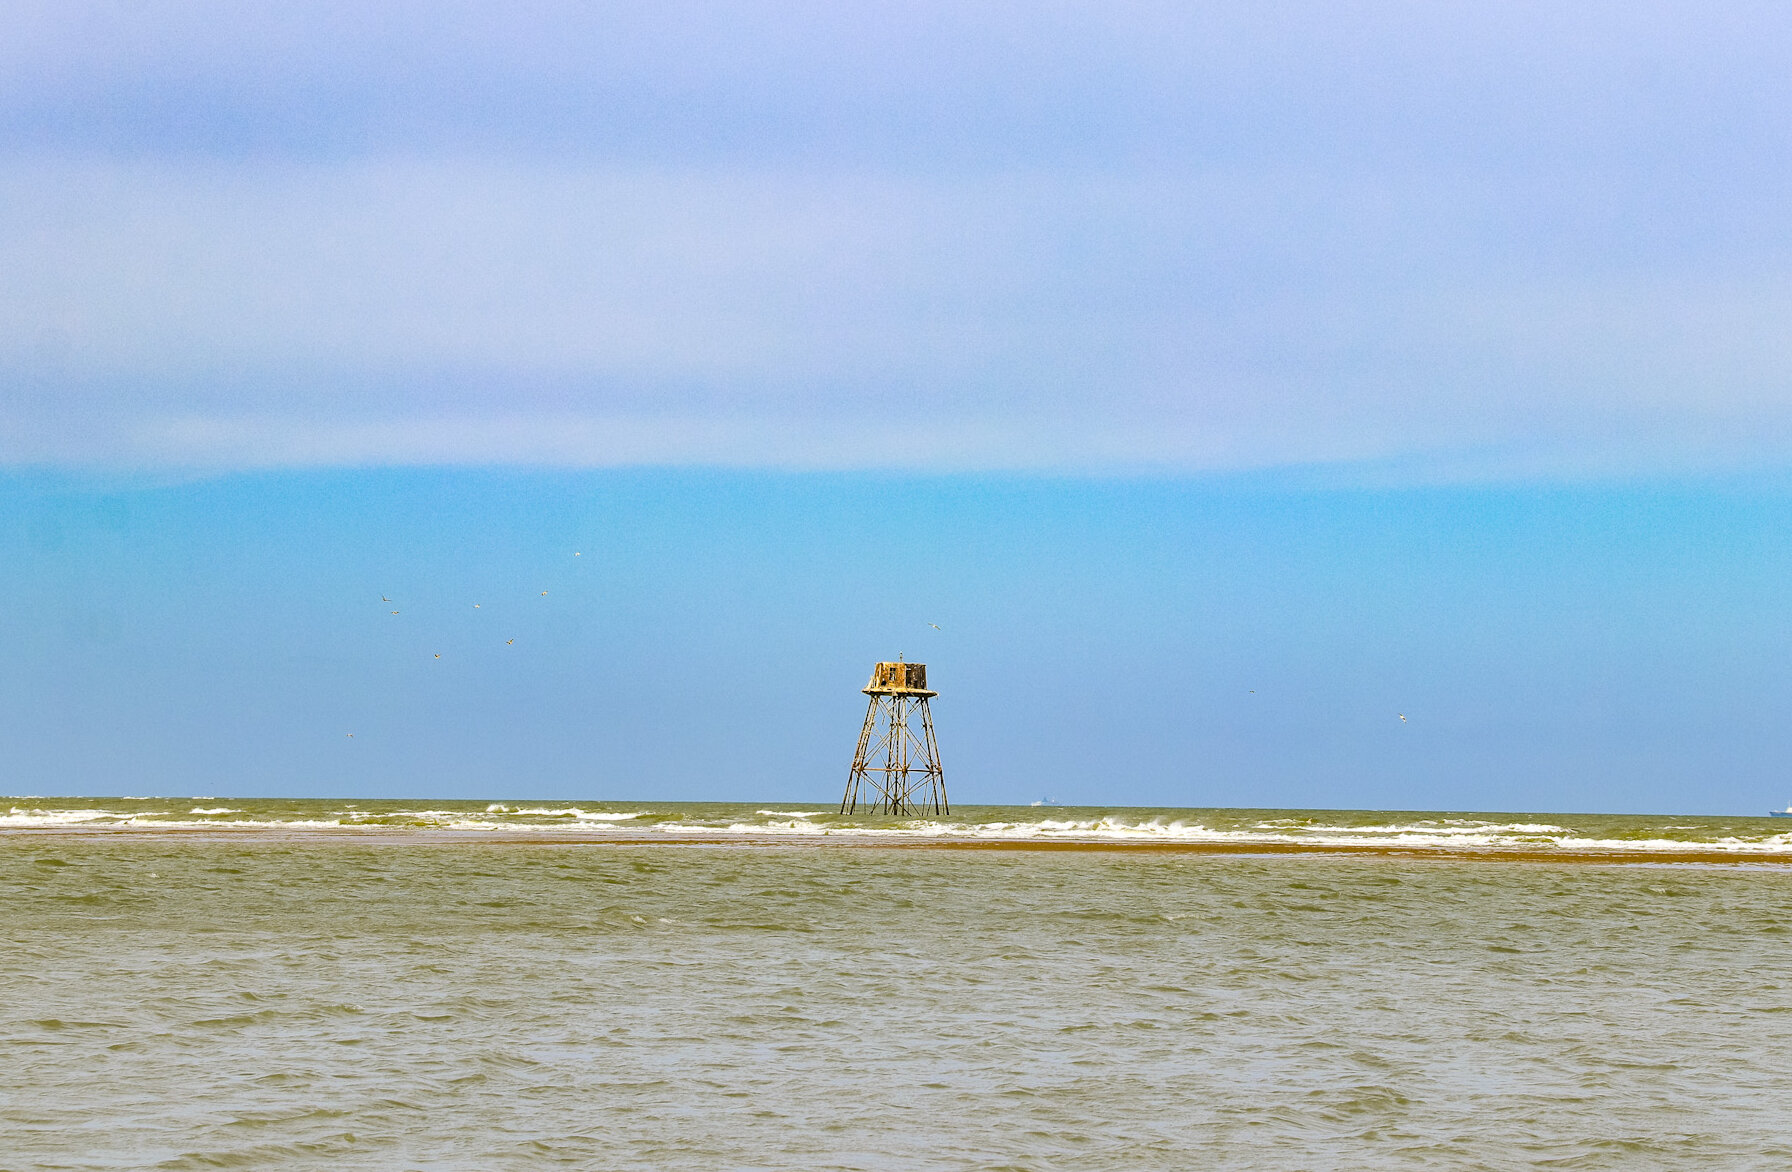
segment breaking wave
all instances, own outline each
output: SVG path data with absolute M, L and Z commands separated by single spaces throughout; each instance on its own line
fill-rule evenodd
M 171 798 L 94 799 L 0 798 L 0 831 L 122 832 L 132 829 L 384 833 L 413 831 L 647 840 L 675 838 L 696 842 L 838 840 L 1044 843 L 1185 844 L 1220 848 L 1405 849 L 1446 852 L 1604 853 L 1623 858 L 1689 852 L 1792 860 L 1792 828 L 1766 818 L 1708 818 L 1595 815 L 1516 816 L 1335 811 L 1050 809 L 1023 806 L 962 808 L 949 817 L 901 818 L 838 815 L 835 811 L 696 803 L 621 803 L 435 802 L 236 799 L 232 804 L 203 805 Z

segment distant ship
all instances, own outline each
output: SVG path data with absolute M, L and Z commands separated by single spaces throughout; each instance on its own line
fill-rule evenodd
M 1769 810 L 1769 817 L 1792 818 L 1792 806 L 1782 810 Z

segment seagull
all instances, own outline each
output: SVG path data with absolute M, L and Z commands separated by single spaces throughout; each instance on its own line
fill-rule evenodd
M 942 630 L 938 624 L 930 623 L 929 622 L 929 626 L 936 630 Z
M 356 735 L 351 732 L 346 734 L 347 738 L 351 739 Z
M 513 645 L 515 640 L 513 638 L 507 641 L 507 645 Z
M 390 603 L 391 599 L 387 597 L 382 595 L 382 601 Z
M 479 609 L 481 604 L 473 604 L 474 608 Z
M 574 556 L 577 557 L 577 556 L 581 556 L 581 553 L 577 551 L 576 550 Z
M 1407 717 L 1402 713 L 1399 714 L 1397 714 L 1402 723 L 1407 723 Z
M 1255 694 L 1257 690 L 1253 689 L 1252 689 L 1248 691 L 1251 694 Z
M 401 612 L 394 610 L 390 612 L 393 615 L 397 615 Z
M 547 596 L 548 592 L 544 591 L 542 593 L 541 591 L 541 596 Z
M 441 657 L 440 653 L 435 653 L 434 656 L 435 659 L 440 659 Z

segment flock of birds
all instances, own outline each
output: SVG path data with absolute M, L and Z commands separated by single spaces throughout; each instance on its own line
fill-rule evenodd
M 389 605 L 394 602 L 392 598 L 382 593 L 380 597 L 381 603 Z M 441 652 L 432 652 L 433 660 L 439 660 L 443 658 Z M 517 640 L 513 637 L 506 640 L 505 645 L 512 647 Z M 401 610 L 394 609 L 389 612 L 393 617 L 401 614 Z M 355 738 L 355 733 L 349 731 L 344 737 L 351 739 Z M 478 603 L 471 604 L 474 609 L 482 609 L 482 605 Z M 577 557 L 582 556 L 582 551 L 574 551 L 572 556 Z M 547 597 L 549 592 L 545 590 L 540 592 L 540 597 Z
M 382 594 L 381 599 L 383 603 L 392 603 L 392 599 Z M 514 645 L 515 641 L 514 637 L 506 640 L 506 646 Z M 437 660 L 442 658 L 441 652 L 435 652 L 432 657 Z M 540 597 L 547 597 L 550 592 L 541 590 Z M 389 613 L 395 616 L 400 614 L 400 610 L 393 610 Z M 481 604 L 474 602 L 473 609 L 481 609 Z M 578 552 L 573 556 L 581 556 Z

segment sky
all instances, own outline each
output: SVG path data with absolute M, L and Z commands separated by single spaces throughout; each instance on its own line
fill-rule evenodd
M 0 590 L 0 789 L 42 793 L 284 793 L 820 799 L 839 787 L 870 662 L 900 652 L 935 663 L 942 747 L 960 800 L 1080 799 L 1107 803 L 1744 812 L 1787 801 L 1784 564 L 1792 456 L 1792 9 L 1751 3 L 701 4 L 19 3 L 0 10 Z

